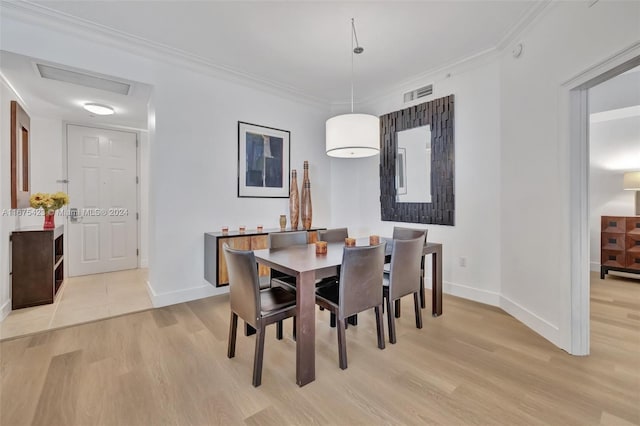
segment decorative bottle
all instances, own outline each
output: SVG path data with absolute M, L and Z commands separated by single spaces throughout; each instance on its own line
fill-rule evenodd
M 297 179 L 297 171 L 293 168 L 291 178 L 291 183 L 289 203 L 290 213 L 290 225 L 292 230 L 297 230 L 298 228 L 299 217 L 300 209 L 300 204 L 298 188 Z
M 309 175 L 308 168 L 309 166 L 308 161 L 304 161 L 304 167 L 303 186 L 301 200 L 301 213 L 302 223 L 305 230 L 309 230 L 311 228 L 312 220 L 312 207 Z

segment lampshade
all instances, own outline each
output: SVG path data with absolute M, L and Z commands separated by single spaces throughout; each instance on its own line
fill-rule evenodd
M 636 171 L 634 172 L 628 172 L 624 173 L 623 182 L 623 188 L 626 190 L 633 190 L 640 191 L 640 171 Z
M 373 115 L 363 114 L 352 113 L 335 116 L 327 120 L 326 125 L 326 154 L 333 157 L 350 158 L 357 158 L 373 156 L 379 153 L 380 136 L 379 135 L 380 127 L 379 118 Z

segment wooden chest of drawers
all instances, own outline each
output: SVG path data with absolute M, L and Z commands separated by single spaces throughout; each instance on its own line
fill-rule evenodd
M 616 271 L 640 274 L 640 216 L 601 216 L 601 278 L 602 280 L 609 271 Z

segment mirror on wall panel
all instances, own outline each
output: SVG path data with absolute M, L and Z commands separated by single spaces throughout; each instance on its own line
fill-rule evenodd
M 396 173 L 396 201 L 406 203 L 431 203 L 431 132 L 429 124 L 397 132 Z
M 455 197 L 454 94 L 385 114 L 380 117 L 380 192 L 381 220 L 386 221 L 446 225 L 453 226 L 455 222 Z
M 10 104 L 11 110 L 11 203 L 11 209 L 29 208 L 30 204 L 29 200 L 30 194 L 30 118 L 17 101 L 12 100 Z

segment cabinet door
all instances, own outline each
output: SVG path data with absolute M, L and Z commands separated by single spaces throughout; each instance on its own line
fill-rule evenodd
M 228 275 L 228 271 L 224 254 L 223 244 L 227 243 L 232 249 L 247 250 L 251 250 L 251 238 L 247 236 L 245 237 L 240 237 L 218 238 L 218 277 L 217 286 L 221 286 L 228 285 L 229 281 Z
M 264 249 L 268 248 L 268 235 L 257 235 L 251 237 L 251 250 L 257 250 Z M 270 268 L 259 264 L 259 268 L 258 271 L 260 276 L 270 276 Z

